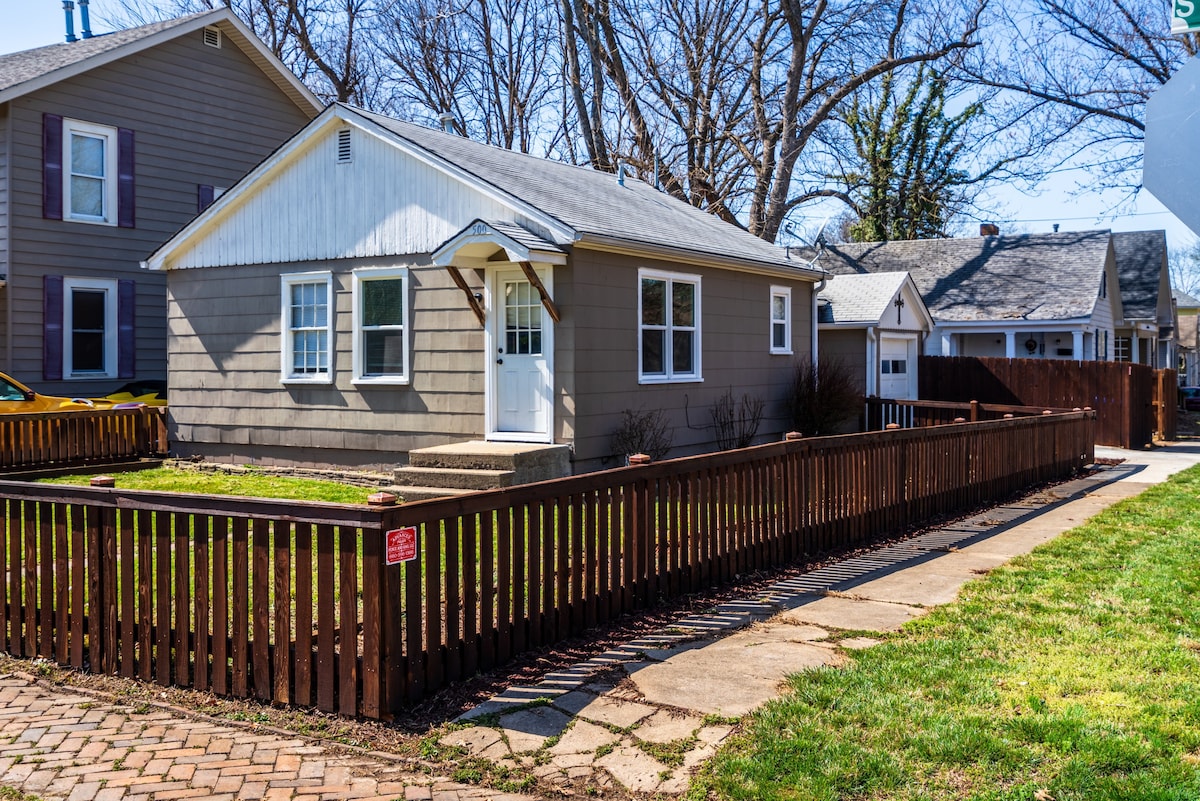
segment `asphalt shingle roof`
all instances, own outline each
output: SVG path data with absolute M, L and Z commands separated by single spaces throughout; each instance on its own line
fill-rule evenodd
M 1184 309 L 1200 308 L 1200 300 L 1184 291 L 1177 289 L 1173 289 L 1172 295 L 1176 302 L 1177 308 Z
M 1058 320 L 1090 317 L 1098 299 L 1111 240 L 1109 230 L 1093 231 L 831 245 L 824 250 L 817 265 L 835 274 L 846 274 L 909 271 L 934 320 L 950 322 L 1005 319 Z
M 1125 319 L 1143 319 L 1156 320 L 1158 316 L 1158 296 L 1162 271 L 1166 264 L 1167 244 L 1165 230 L 1134 232 L 1114 232 L 1112 236 Z
M 21 84 L 120 48 L 143 39 L 179 26 L 199 17 L 213 13 L 209 11 L 100 35 L 74 42 L 65 42 L 4 55 L 0 55 L 0 91 L 8 90 Z
M 819 323 L 852 323 L 877 324 L 887 310 L 908 274 L 904 272 L 882 272 L 884 273 L 835 275 L 829 279 L 819 296 L 822 301 L 819 316 Z
M 787 259 L 784 250 L 630 176 L 620 185 L 615 175 L 489 146 L 462 137 L 355 108 L 346 107 L 392 133 L 466 171 L 482 181 L 558 220 L 581 235 L 590 234 L 653 246 L 666 246 L 706 255 L 717 254 L 778 266 L 808 268 L 807 262 Z

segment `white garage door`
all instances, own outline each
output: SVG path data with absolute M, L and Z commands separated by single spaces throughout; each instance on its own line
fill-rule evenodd
M 884 398 L 899 399 L 915 399 L 915 377 L 910 373 L 917 367 L 910 357 L 910 340 L 882 337 L 880 341 L 881 372 L 880 379 L 880 396 Z

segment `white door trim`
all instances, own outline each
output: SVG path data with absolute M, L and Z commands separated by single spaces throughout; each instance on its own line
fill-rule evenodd
M 487 270 L 486 282 L 487 296 L 485 300 L 488 313 L 485 329 L 485 439 L 489 441 L 527 442 L 552 444 L 555 423 L 554 324 L 544 306 L 541 307 L 542 321 L 542 344 L 545 367 L 546 408 L 544 417 L 546 424 L 546 431 L 515 432 L 498 430 L 499 373 L 496 360 L 502 356 L 498 351 L 503 338 L 504 321 L 500 312 L 502 298 L 499 283 L 502 278 L 515 275 L 523 277 L 520 266 L 503 263 Z M 548 293 L 553 297 L 553 269 L 545 265 L 534 265 L 534 270 Z

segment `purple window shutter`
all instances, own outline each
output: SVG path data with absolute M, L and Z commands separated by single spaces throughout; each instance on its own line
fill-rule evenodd
M 134 133 L 131 129 L 118 129 L 118 165 L 117 186 L 118 208 L 117 218 L 119 227 L 135 228 L 135 183 L 134 176 L 135 166 Z
M 136 330 L 135 326 L 136 310 L 136 282 L 132 280 L 118 280 L 117 329 L 118 352 L 117 357 L 118 379 L 133 379 L 136 374 Z
M 63 119 L 60 115 L 43 114 L 43 218 L 61 220 L 63 215 Z
M 197 212 L 203 212 L 214 200 L 214 186 L 199 184 L 197 190 Z
M 45 275 L 43 279 L 43 380 L 61 380 L 63 376 L 63 357 L 64 289 L 62 276 Z

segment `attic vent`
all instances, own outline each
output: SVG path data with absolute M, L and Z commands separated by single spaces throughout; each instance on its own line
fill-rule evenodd
M 337 164 L 346 164 L 351 163 L 352 159 L 351 138 L 351 129 L 345 128 L 339 130 L 337 136 Z
M 207 46 L 220 49 L 222 45 L 222 37 L 220 29 L 213 27 L 205 27 L 203 30 L 203 43 Z

